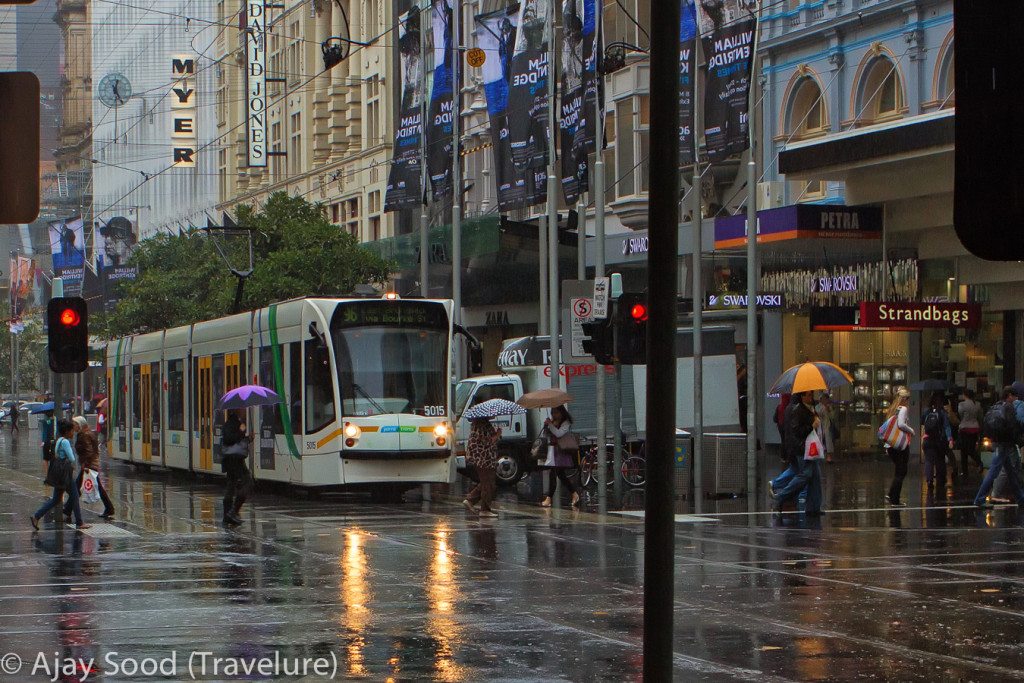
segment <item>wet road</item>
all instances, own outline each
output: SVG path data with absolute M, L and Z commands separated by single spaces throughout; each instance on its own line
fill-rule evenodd
M 233 530 L 221 529 L 218 483 L 112 465 L 107 481 L 119 514 L 109 526 L 86 512 L 94 527 L 84 533 L 56 529 L 50 520 L 34 534 L 26 518 L 44 499 L 37 448 L 26 436 L 15 448 L 0 434 L 0 667 L 14 666 L 8 652 L 22 657 L 22 670 L 1 680 L 53 679 L 53 657 L 95 659 L 91 680 L 142 679 L 131 666 L 176 666 L 169 678 L 186 680 L 191 652 L 214 653 L 191 662 L 209 680 L 234 680 L 246 675 L 226 667 L 278 657 L 279 667 L 307 665 L 304 680 L 322 680 L 310 663 L 322 659 L 336 679 L 476 681 L 621 681 L 641 678 L 643 532 L 639 514 L 541 509 L 509 492 L 502 495 L 499 519 L 479 520 L 451 499 L 380 506 L 354 496 L 329 495 L 313 498 L 264 491 L 244 513 L 245 525 Z M 953 493 L 950 504 L 926 507 L 918 477 L 907 479 L 912 508 L 892 513 L 877 509 L 890 468 L 859 459 L 828 468 L 826 506 L 837 511 L 808 526 L 800 517 L 747 514 L 745 500 L 708 503 L 699 516 L 682 513 L 677 532 L 675 658 L 676 680 L 1019 680 L 1024 666 L 1024 535 L 1016 507 L 979 513 L 964 506 L 977 482 Z M 642 507 L 642 492 L 630 495 L 625 507 Z

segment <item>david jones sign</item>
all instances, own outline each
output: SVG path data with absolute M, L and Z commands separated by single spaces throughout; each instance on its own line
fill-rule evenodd
M 246 0 L 246 16 L 247 28 L 245 42 L 246 64 L 248 167 L 267 167 L 266 142 L 266 54 L 265 50 L 266 6 L 265 0 Z

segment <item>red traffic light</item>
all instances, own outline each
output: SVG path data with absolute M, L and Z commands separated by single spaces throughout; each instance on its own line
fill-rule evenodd
M 75 327 L 81 322 L 81 318 L 78 312 L 72 308 L 66 308 L 61 311 L 59 318 L 61 324 L 66 327 Z
M 639 322 L 648 320 L 648 310 L 645 304 L 639 303 L 635 303 L 630 310 L 630 314 L 633 320 Z

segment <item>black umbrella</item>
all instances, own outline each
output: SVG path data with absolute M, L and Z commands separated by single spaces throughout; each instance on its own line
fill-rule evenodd
M 918 391 L 946 391 L 950 386 L 947 381 L 939 379 L 927 379 L 910 385 L 908 389 Z

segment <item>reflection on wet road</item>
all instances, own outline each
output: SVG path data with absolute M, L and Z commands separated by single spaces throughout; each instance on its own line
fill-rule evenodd
M 638 680 L 641 668 L 642 516 L 542 509 L 506 491 L 499 500 L 500 518 L 481 521 L 448 498 L 386 506 L 343 495 L 304 496 L 264 491 L 237 530 L 221 529 L 218 482 L 112 466 L 107 480 L 119 514 L 112 524 L 97 524 L 84 535 L 46 523 L 33 535 L 26 516 L 43 501 L 42 472 L 34 443 L 25 436 L 15 448 L 0 434 L 0 654 L 17 653 L 26 668 L 2 680 L 43 680 L 26 676 L 37 654 L 94 661 L 93 676 L 128 679 L 125 659 L 177 657 L 178 679 L 190 652 L 204 650 L 222 658 L 336 662 L 338 679 L 392 680 Z M 877 508 L 889 469 L 881 463 L 858 461 L 829 467 L 826 504 L 837 512 L 810 526 L 798 517 L 747 514 L 746 501 L 708 502 L 697 516 L 683 503 L 677 534 L 675 633 L 677 680 L 1015 680 L 1024 666 L 1024 539 L 1016 507 L 978 513 L 965 505 L 973 491 L 953 490 L 947 503 L 927 501 L 912 475 L 911 508 L 893 513 Z M 625 502 L 627 508 L 642 508 L 642 491 Z

